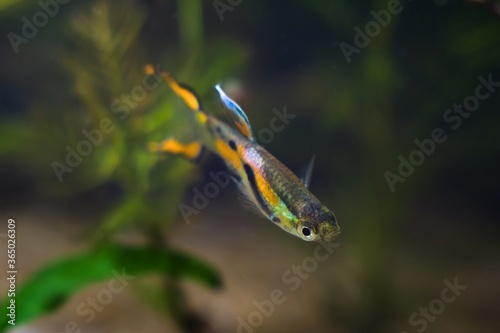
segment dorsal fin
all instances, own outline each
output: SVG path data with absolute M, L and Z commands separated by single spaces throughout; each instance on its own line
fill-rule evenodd
M 315 155 L 312 156 L 312 157 L 301 176 L 300 179 L 304 184 L 307 187 L 305 188 L 309 188 L 309 185 L 311 180 L 313 167 L 314 167 L 315 157 Z
M 236 102 L 229 98 L 225 93 L 218 84 L 214 87 L 217 91 L 224 107 L 228 112 L 231 119 L 234 123 L 240 132 L 242 134 L 249 140 L 252 142 L 256 142 L 248 119 L 246 115 Z

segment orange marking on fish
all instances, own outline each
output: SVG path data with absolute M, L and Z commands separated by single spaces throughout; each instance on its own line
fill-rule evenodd
M 159 144 L 157 143 L 149 143 L 149 149 L 153 151 L 161 151 L 168 152 L 174 154 L 181 154 L 187 157 L 191 158 L 195 158 L 199 154 L 202 147 L 201 143 L 197 142 L 193 142 L 189 144 L 184 145 L 173 139 L 169 139 Z
M 239 122 L 237 122 L 235 123 L 237 127 L 240 131 L 245 137 L 250 138 L 251 136 L 251 134 L 248 127 L 246 125 Z
M 216 147 L 218 151 L 224 159 L 230 163 L 235 169 L 239 171 L 243 168 L 241 160 L 237 153 L 231 149 L 229 145 L 223 140 L 221 139 L 217 139 L 216 142 Z
M 197 98 L 192 92 L 185 88 L 179 85 L 175 80 L 170 73 L 162 72 L 160 72 L 161 77 L 168 82 L 168 83 L 173 91 L 179 96 L 183 99 L 190 109 L 195 110 L 199 110 L 200 104 L 199 106 L 199 102 Z
M 188 157 L 193 159 L 197 157 L 199 155 L 202 148 L 202 145 L 198 142 L 192 142 L 184 147 L 184 155 L 188 156 Z
M 154 65 L 148 64 L 144 67 L 144 70 L 145 74 L 149 75 L 153 75 L 155 72 L 155 70 L 153 66 Z
M 207 116 L 206 114 L 202 112 L 198 112 L 197 115 L 197 119 L 201 124 L 205 124 L 207 121 Z
M 260 171 L 254 168 L 254 172 L 257 186 L 261 194 L 265 199 L 268 202 L 274 207 L 275 206 L 279 203 L 279 199 L 275 192 L 272 189 L 269 183 L 264 177 Z

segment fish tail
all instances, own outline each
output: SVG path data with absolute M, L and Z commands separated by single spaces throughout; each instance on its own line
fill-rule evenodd
M 199 98 L 193 89 L 186 85 L 181 83 L 177 82 L 171 73 L 163 71 L 158 68 L 154 68 L 151 64 L 145 66 L 145 73 L 150 75 L 157 74 L 164 80 L 168 83 L 173 92 L 181 98 L 187 105 L 191 110 L 195 111 L 197 115 L 197 119 L 200 123 L 205 124 L 207 120 L 207 115 L 203 110 L 202 105 Z
M 159 143 L 151 142 L 148 145 L 149 150 L 153 152 L 162 152 L 181 156 L 195 163 L 199 161 L 203 155 L 205 148 L 203 144 L 198 141 L 194 141 L 187 144 L 182 143 L 174 138 L 169 138 Z
M 199 99 L 194 90 L 186 85 L 177 82 L 171 74 L 154 67 L 150 64 L 145 66 L 144 70 L 147 75 L 158 75 L 167 82 L 176 95 L 177 95 L 186 103 L 188 107 L 196 113 L 197 119 L 200 123 L 205 124 L 207 120 L 207 115 L 203 110 Z M 150 142 L 148 145 L 148 149 L 153 152 L 162 152 L 181 156 L 193 162 L 198 162 L 201 158 L 205 150 L 205 147 L 201 141 L 195 141 L 185 144 L 173 138 L 168 138 L 160 142 Z

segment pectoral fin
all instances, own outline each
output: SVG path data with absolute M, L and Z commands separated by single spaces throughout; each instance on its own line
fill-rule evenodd
M 227 110 L 230 117 L 240 132 L 242 134 L 249 140 L 252 142 L 256 142 L 252 131 L 251 126 L 247 117 L 243 110 L 240 108 L 238 104 L 228 97 L 225 93 L 220 87 L 219 85 L 216 85 L 215 88 L 219 94 L 219 96 L 225 109 Z

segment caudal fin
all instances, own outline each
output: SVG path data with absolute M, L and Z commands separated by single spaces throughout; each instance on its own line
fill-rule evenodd
M 201 142 L 197 141 L 192 142 L 187 144 L 184 144 L 173 138 L 169 138 L 159 143 L 154 142 L 150 142 L 148 145 L 149 150 L 153 152 L 162 152 L 182 156 L 187 159 L 193 161 L 191 162 L 196 162 L 200 160 L 204 152 L 204 147 Z
M 199 119 L 203 121 L 207 117 L 203 111 L 200 99 L 199 98 L 193 89 L 186 85 L 181 83 L 178 83 L 173 76 L 173 75 L 168 72 L 163 71 L 158 68 L 154 68 L 151 64 L 145 65 L 145 73 L 149 75 L 157 74 L 158 75 L 169 84 L 170 87 L 174 92 L 177 95 L 184 101 L 191 110 L 198 112 L 200 112 Z

